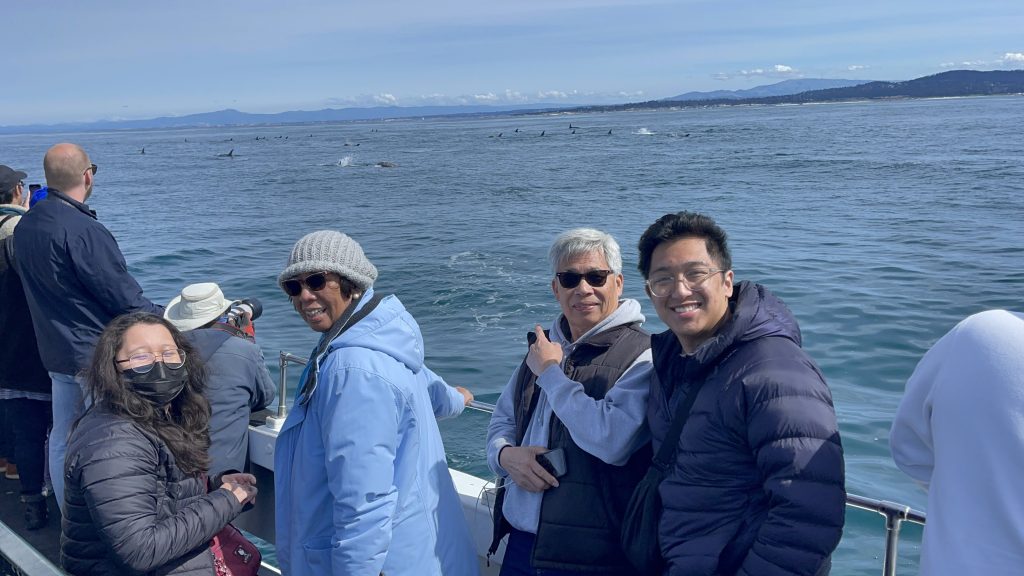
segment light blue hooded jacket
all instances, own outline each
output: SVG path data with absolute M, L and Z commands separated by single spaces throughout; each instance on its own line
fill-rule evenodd
M 306 404 L 295 403 L 278 437 L 275 456 L 276 511 L 276 549 L 283 573 L 289 576 L 316 575 L 478 575 L 478 558 L 451 478 L 435 416 L 457 415 L 463 408 L 462 396 L 424 365 L 424 344 L 418 325 L 396 297 L 388 296 L 368 315 L 334 339 L 320 358 L 317 387 Z M 357 311 L 374 296 L 370 289 L 357 304 Z

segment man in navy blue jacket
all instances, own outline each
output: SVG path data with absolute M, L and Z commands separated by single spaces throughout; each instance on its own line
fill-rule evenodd
M 764 287 L 747 281 L 734 284 L 725 232 L 708 216 L 683 212 L 665 215 L 647 229 L 639 242 L 639 268 L 646 281 L 646 290 L 658 314 L 670 330 L 652 337 L 654 369 L 647 414 L 655 451 L 661 447 L 678 403 L 689 394 L 698 394 L 677 445 L 675 461 L 659 488 L 663 509 L 659 527 L 660 546 L 669 576 L 696 575 L 823 575 L 829 572 L 831 554 L 841 538 L 845 503 L 843 454 L 830 392 L 819 369 L 801 348 L 800 330 L 790 310 Z
M 97 167 L 82 148 L 74 144 L 60 143 L 49 149 L 44 158 L 44 170 L 49 191 L 47 197 L 21 218 L 14 236 L 15 253 L 30 256 L 17 258 L 17 266 L 27 298 L 42 361 L 51 378 L 53 422 L 49 447 L 49 463 L 54 491 L 58 504 L 63 507 L 63 467 L 70 427 L 81 412 L 83 402 L 80 382 L 75 375 L 88 364 L 99 334 L 110 320 L 123 313 L 140 310 L 162 315 L 163 308 L 144 298 L 142 288 L 128 272 L 125 260 L 114 238 L 85 203 L 91 194 Z

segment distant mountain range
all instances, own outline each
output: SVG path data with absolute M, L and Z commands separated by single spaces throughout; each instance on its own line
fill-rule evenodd
M 292 111 L 265 114 L 247 113 L 232 109 L 178 116 L 135 120 L 113 120 L 45 125 L 41 124 L 12 126 L 0 126 L 0 133 L 36 133 L 103 130 L 180 128 L 237 125 L 264 125 L 360 121 L 468 114 L 493 114 L 553 110 L 570 107 L 563 104 L 544 103 L 521 105 L 493 106 L 478 105 L 466 106 L 434 106 L 404 107 L 390 106 L 334 109 L 330 108 L 312 111 Z
M 443 106 L 351 108 L 310 111 L 292 111 L 273 114 L 253 114 L 231 109 L 191 115 L 140 120 L 108 121 L 46 125 L 0 126 L 0 133 L 28 133 L 97 130 L 179 128 L 238 125 L 260 125 L 378 120 L 429 116 L 527 114 L 556 110 L 578 112 L 591 112 L 682 107 L 826 102 L 894 98 L 952 97 L 1009 94 L 1024 94 L 1024 70 L 1002 71 L 983 71 L 957 70 L 900 82 L 815 79 L 791 80 L 745 90 L 702 92 L 690 92 L 666 99 L 627 104 L 592 106 L 568 106 L 561 104 L 540 104 L 497 106 Z
M 791 79 L 768 85 L 760 86 L 748 89 L 734 90 L 720 90 L 705 92 L 690 92 L 663 99 L 669 101 L 719 100 L 756 98 L 791 95 L 813 90 L 819 90 L 854 86 L 871 82 L 866 80 L 827 79 Z
M 570 110 L 574 112 L 593 112 L 682 107 L 695 107 L 729 105 L 755 105 L 794 104 L 881 99 L 955 97 L 1024 94 L 1024 70 L 1000 71 L 983 71 L 957 70 L 900 82 L 875 81 L 848 87 L 814 90 L 787 95 L 752 98 L 728 98 L 693 100 L 659 100 L 629 104 L 580 107 Z

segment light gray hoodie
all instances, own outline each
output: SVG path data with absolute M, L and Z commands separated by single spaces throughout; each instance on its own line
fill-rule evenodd
M 561 344 L 564 353 L 562 367 L 551 366 L 538 377 L 537 406 L 528 424 L 522 445 L 547 447 L 552 413 L 556 414 L 566 427 L 575 443 L 585 451 L 609 464 L 623 465 L 637 448 L 649 440 L 646 415 L 650 373 L 653 369 L 651 351 L 644 351 L 613 386 L 602 400 L 596 400 L 585 394 L 583 384 L 569 379 L 563 372 L 564 362 L 580 344 L 600 333 L 615 327 L 645 320 L 639 303 L 632 299 L 622 299 L 614 312 L 573 343 L 562 331 L 561 313 L 555 320 L 549 332 L 550 341 Z M 491 471 L 508 479 L 508 472 L 498 465 L 498 456 L 503 446 L 515 446 L 515 427 L 514 398 L 519 369 L 513 374 L 500 396 L 488 427 L 487 458 Z M 536 534 L 543 493 L 529 492 L 520 488 L 509 479 L 506 484 L 507 490 L 502 510 L 505 517 L 515 529 Z

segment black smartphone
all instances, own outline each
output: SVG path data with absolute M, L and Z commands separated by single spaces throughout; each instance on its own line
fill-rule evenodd
M 557 448 L 536 456 L 538 463 L 553 476 L 557 478 L 562 476 L 567 472 L 566 467 L 565 454 L 563 448 Z
M 531 331 L 527 333 L 527 338 L 528 346 L 533 344 L 537 341 L 537 337 L 535 332 Z
M 31 184 L 30 183 L 29 188 L 30 193 L 33 193 L 37 191 L 41 188 L 41 184 Z

